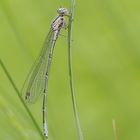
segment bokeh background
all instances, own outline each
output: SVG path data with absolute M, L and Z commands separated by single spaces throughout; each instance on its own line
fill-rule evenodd
M 118 136 L 118 140 L 140 140 L 140 51 L 140 0 L 90 0 L 84 1 L 76 0 L 75 5 L 75 13 L 73 25 L 73 44 L 72 48 L 73 72 L 74 84 L 79 116 L 85 140 L 115 140 L 114 136 L 112 122 L 113 118 L 116 122 L 116 127 Z M 0 0 L 0 59 L 3 61 L 15 83 L 20 91 L 28 73 L 39 53 L 46 35 L 50 29 L 50 24 L 56 15 L 56 9 L 61 6 L 69 8 L 71 4 L 69 0 L 21 0 Z M 67 31 L 61 31 L 64 36 L 60 36 L 56 44 L 49 80 L 48 94 L 47 99 L 47 117 L 49 132 L 49 140 L 78 140 L 72 107 L 69 84 L 68 75 L 67 50 L 68 52 L 67 41 Z M 39 133 L 8 79 L 1 66 L 0 69 L 0 140 L 38 140 L 42 139 Z M 29 107 L 41 130 L 42 130 L 42 98 L 40 98 L 36 104 L 29 105 Z

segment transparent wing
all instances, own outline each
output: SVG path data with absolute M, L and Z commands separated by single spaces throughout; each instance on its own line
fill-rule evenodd
M 30 103 L 34 103 L 38 98 L 41 93 L 43 93 L 44 83 L 46 67 L 47 67 L 49 55 L 50 49 L 52 45 L 53 32 L 50 28 L 50 30 L 45 40 L 45 42 L 39 56 L 36 60 L 34 65 L 33 66 L 33 67 L 29 73 L 25 81 L 22 89 L 21 92 L 22 97 L 28 102 Z

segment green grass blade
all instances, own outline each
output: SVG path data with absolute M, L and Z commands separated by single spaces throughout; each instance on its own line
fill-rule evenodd
M 116 124 L 116 122 L 113 118 L 112 123 L 113 130 L 114 136 L 114 140 L 119 140 L 118 137 L 117 129 Z
M 20 95 L 20 93 L 12 78 L 9 73 L 1 59 L 0 60 L 0 64 L 5 73 L 8 78 L 10 82 L 17 94 L 19 98 L 26 110 L 34 124 L 36 128 L 43 140 L 45 140 L 44 135 L 43 135 L 41 130 L 38 125 L 32 114 L 28 108 L 24 101 Z

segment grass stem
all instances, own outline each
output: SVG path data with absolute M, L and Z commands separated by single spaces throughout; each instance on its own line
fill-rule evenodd
M 76 102 L 75 96 L 73 83 L 72 68 L 72 49 L 71 51 L 72 45 L 72 25 L 74 13 L 74 0 L 70 0 L 70 15 L 69 19 L 68 34 L 68 60 L 69 74 L 70 88 L 72 100 L 72 102 L 74 113 L 76 124 L 79 137 L 79 140 L 84 140 L 83 135 L 81 128 L 79 119 L 78 114 Z

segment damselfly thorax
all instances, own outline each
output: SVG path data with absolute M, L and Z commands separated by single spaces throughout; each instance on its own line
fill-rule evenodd
M 51 25 L 53 31 L 57 31 L 56 30 L 60 31 L 61 28 L 65 28 L 66 26 L 66 24 L 64 16 L 68 16 L 68 12 L 66 8 L 59 8 L 57 11 L 59 15 L 55 18 Z
M 64 17 L 59 15 L 59 17 L 58 15 L 52 23 L 51 26 L 53 31 L 59 30 L 58 31 L 65 26 L 65 21 Z

